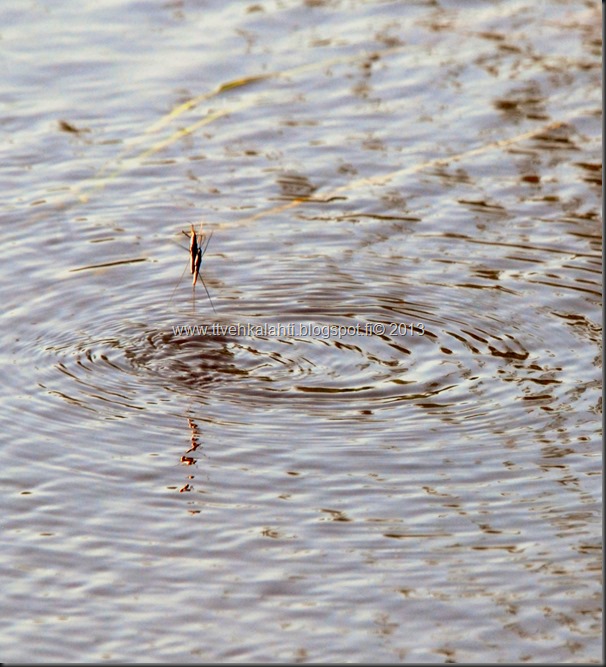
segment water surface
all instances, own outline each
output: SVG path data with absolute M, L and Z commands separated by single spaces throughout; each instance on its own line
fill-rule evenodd
M 0 276 L 5 314 L 0 360 L 5 384 L 0 462 L 4 514 L 1 654 L 4 661 L 56 662 L 597 662 L 601 660 L 601 9 L 591 2 L 363 2 L 31 2 L 2 4 L 3 202 Z M 201 223 L 210 240 L 202 273 L 216 313 L 200 285 L 192 292 L 184 230 Z

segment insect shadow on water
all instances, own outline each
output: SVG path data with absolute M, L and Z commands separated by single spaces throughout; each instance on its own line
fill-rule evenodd
M 202 232 L 202 226 L 200 223 L 200 230 L 197 234 L 192 223 L 190 232 L 183 231 L 182 233 L 190 239 L 189 251 L 190 257 L 190 271 L 192 275 L 192 292 L 195 305 L 195 287 L 199 278 L 203 286 L 214 313 L 216 312 L 212 299 L 200 271 L 202 266 L 202 261 L 207 250 L 213 235 L 212 230 L 207 240 L 205 233 Z M 185 268 L 171 296 L 171 302 L 183 278 L 186 269 Z

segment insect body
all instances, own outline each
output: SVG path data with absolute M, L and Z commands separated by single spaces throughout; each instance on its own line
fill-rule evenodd
M 201 231 L 197 234 L 192 223 L 190 234 L 190 244 L 189 248 L 190 256 L 190 271 L 192 275 L 192 286 L 194 290 L 199 276 L 214 312 L 216 311 L 208 290 L 200 273 L 201 266 L 203 257 L 206 252 L 212 236 L 212 231 L 204 246 L 205 236 Z
M 190 270 L 194 277 L 193 280 L 193 285 L 195 286 L 199 272 L 201 262 L 200 249 L 198 242 L 196 233 L 193 224 L 191 226 L 191 235 L 189 251 L 190 253 Z
M 208 248 L 213 233 L 211 233 L 207 241 L 205 234 L 200 230 L 197 234 L 192 223 L 190 232 L 183 231 L 182 233 L 190 238 L 189 251 L 190 257 L 189 259 L 190 271 L 192 275 L 192 288 L 194 292 L 194 303 L 195 301 L 195 287 L 199 277 L 203 285 L 214 313 L 217 313 L 203 278 L 200 272 L 203 258 Z M 171 296 L 170 301 L 172 301 L 175 293 L 183 278 L 185 272 L 185 268 Z

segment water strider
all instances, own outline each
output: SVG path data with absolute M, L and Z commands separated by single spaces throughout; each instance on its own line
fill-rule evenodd
M 207 295 L 214 313 L 217 313 L 203 278 L 200 274 L 202 260 L 208 248 L 213 232 L 211 231 L 207 241 L 200 224 L 200 234 L 197 234 L 192 223 L 190 234 L 190 270 L 193 276 L 192 281 L 192 287 L 194 290 L 199 276 Z M 206 241 L 204 246 L 205 239 Z
M 190 256 L 190 272 L 192 275 L 192 288 L 195 293 L 195 288 L 198 278 L 200 278 L 212 308 L 214 313 L 217 313 L 208 290 L 200 271 L 202 264 L 202 260 L 207 250 L 213 235 L 212 230 L 207 240 L 200 223 L 200 233 L 196 233 L 194 225 L 192 223 L 190 232 L 183 231 L 183 234 L 190 238 L 189 252 Z M 182 279 L 182 275 L 171 297 L 171 300 Z

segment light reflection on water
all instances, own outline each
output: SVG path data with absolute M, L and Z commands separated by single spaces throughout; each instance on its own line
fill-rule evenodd
M 317 661 L 600 661 L 600 607 L 601 173 L 600 36 L 594 7 L 556 3 L 547 22 L 533 3 L 498 3 L 480 12 L 450 6 L 439 12 L 419 2 L 404 15 L 399 3 L 288 3 L 281 5 L 121 5 L 105 2 L 92 7 L 4 8 L 3 39 L 13 66 L 3 85 L 9 102 L 2 257 L 7 326 L 3 339 L 5 439 L 2 455 L 6 543 L 0 562 L 10 574 L 2 612 L 11 624 L 0 645 L 8 660 Z M 373 336 L 187 334 L 175 327 L 213 325 L 386 326 Z M 204 261 L 204 277 L 218 312 L 185 280 L 175 287 L 188 260 L 182 231 L 201 218 L 213 237 Z M 424 335 L 400 335 L 410 322 Z

